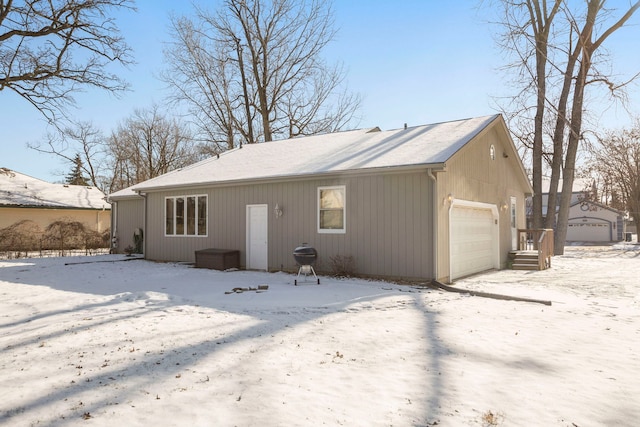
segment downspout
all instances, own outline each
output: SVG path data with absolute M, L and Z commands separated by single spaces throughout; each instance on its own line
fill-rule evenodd
M 117 249 L 117 223 L 118 225 L 117 216 L 118 211 L 117 206 L 117 202 L 112 200 L 106 200 L 111 204 L 110 221 L 111 236 L 110 243 L 110 249 L 109 253 L 114 253 Z
M 148 235 L 146 228 L 147 220 L 147 211 L 148 213 L 147 205 L 148 201 L 147 197 L 147 193 L 139 192 L 138 191 L 138 195 L 139 195 L 144 199 L 143 208 L 143 222 L 142 226 L 143 234 L 143 256 L 146 260 L 147 251 L 146 250 Z
M 439 221 L 438 209 L 437 184 L 437 179 L 435 175 L 434 176 L 433 171 L 430 167 L 427 171 L 427 174 L 431 181 L 433 186 L 432 197 L 433 222 L 432 237 L 432 247 L 433 269 L 433 280 L 437 280 L 439 276 L 438 275 L 438 249 L 437 247 L 438 241 L 437 237 Z

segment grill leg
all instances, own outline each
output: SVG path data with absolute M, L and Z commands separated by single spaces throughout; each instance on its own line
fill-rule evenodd
M 301 273 L 305 274 L 304 275 L 304 281 L 306 281 L 307 275 L 311 272 L 314 276 L 318 285 L 320 284 L 320 280 L 317 276 L 313 267 L 314 266 L 308 265 L 303 265 L 305 266 L 300 266 L 299 269 L 296 279 L 294 279 L 294 286 L 297 286 L 297 283 Z
M 313 267 L 314 266 L 310 266 L 310 268 L 316 280 L 318 285 L 320 284 L 320 280 L 317 276 Z
M 300 266 L 299 269 L 296 279 L 294 281 L 294 286 L 297 286 L 297 282 L 303 269 L 303 266 Z M 306 272 L 305 274 L 305 280 L 306 278 Z

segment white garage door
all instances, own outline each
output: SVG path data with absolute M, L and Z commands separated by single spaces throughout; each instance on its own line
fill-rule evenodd
M 497 267 L 496 262 L 496 257 L 498 253 L 498 236 L 495 215 L 491 208 L 463 206 L 454 206 L 450 213 L 450 222 L 451 232 L 450 236 L 451 252 L 451 280 L 468 275 Z
M 599 242 L 607 242 L 611 240 L 610 229 L 610 224 L 605 221 L 600 221 L 593 219 L 581 219 L 570 221 L 568 225 L 566 241 Z

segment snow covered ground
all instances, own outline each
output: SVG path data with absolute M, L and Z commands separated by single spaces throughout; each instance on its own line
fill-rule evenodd
M 282 273 L 230 272 L 196 269 L 186 265 L 132 260 L 116 255 L 0 261 L 0 425 L 23 426 L 305 426 L 309 425 L 388 426 L 636 426 L 640 417 L 640 246 L 623 244 L 612 247 L 568 247 L 565 256 L 553 257 L 551 269 L 539 272 L 497 271 L 458 281 L 456 287 L 552 301 L 552 305 L 498 300 L 409 286 L 355 279 L 321 278 L 321 286 L 310 282 L 293 287 L 294 276 Z M 233 288 L 269 285 L 267 290 L 230 293 Z

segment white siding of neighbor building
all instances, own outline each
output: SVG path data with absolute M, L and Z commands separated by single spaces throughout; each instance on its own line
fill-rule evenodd
M 570 207 L 566 241 L 601 242 L 619 241 L 623 239 L 623 223 L 621 215 L 616 211 L 591 202 L 578 202 Z
M 291 252 L 300 244 L 306 243 L 316 248 L 319 256 L 315 269 L 319 272 L 331 272 L 331 256 L 352 256 L 355 263 L 354 273 L 367 275 L 403 278 L 431 278 L 433 270 L 432 237 L 430 230 L 432 222 L 432 186 L 425 170 L 420 171 L 363 175 L 345 175 L 324 178 L 215 187 L 153 192 L 148 192 L 147 231 L 146 236 L 147 259 L 194 262 L 196 250 L 207 248 L 230 249 L 240 250 L 240 265 L 246 267 L 246 205 L 268 204 L 268 270 L 298 271 Z M 208 194 L 208 235 L 204 237 L 192 236 L 164 237 L 164 197 L 192 194 Z M 318 187 L 344 185 L 346 189 L 346 234 L 320 234 L 317 229 L 318 207 Z M 276 218 L 274 211 L 276 202 L 283 212 L 281 218 Z

